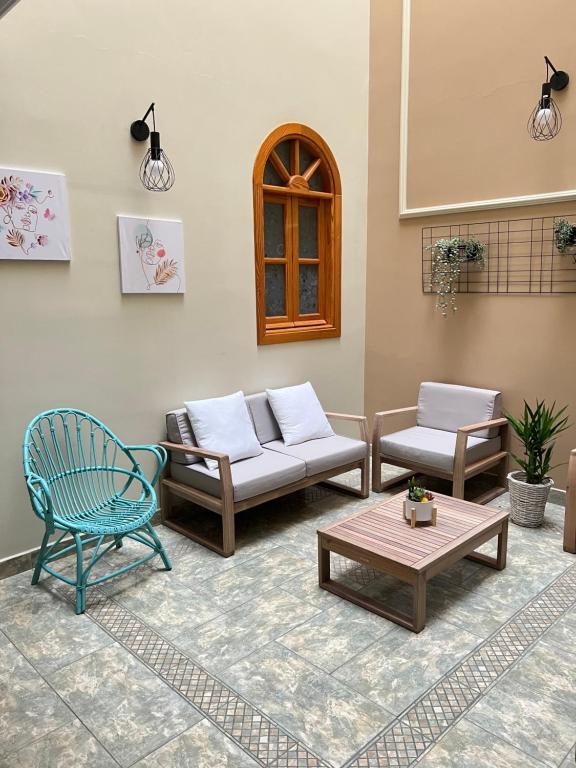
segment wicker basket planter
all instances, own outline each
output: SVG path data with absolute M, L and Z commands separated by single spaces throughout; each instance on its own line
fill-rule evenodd
M 514 524 L 526 527 L 538 527 L 542 525 L 544 518 L 544 512 L 550 490 L 555 483 L 550 477 L 545 484 L 530 484 L 525 482 L 526 475 L 519 470 L 508 474 L 508 483 L 511 509 L 510 518 Z

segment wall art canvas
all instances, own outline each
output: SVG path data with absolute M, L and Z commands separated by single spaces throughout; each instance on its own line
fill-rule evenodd
M 184 269 L 184 251 L 183 226 L 181 221 L 123 216 L 118 216 L 122 293 L 184 293 L 185 282 Z
M 71 256 L 68 204 L 65 176 L 63 174 L 6 168 L 0 166 L 0 259 L 41 260 L 70 260 Z

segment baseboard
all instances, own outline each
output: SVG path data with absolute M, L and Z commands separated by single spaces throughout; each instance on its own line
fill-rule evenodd
M 0 580 L 13 576 L 31 569 L 34 567 L 40 548 L 38 547 L 33 549 L 10 556 L 6 558 L 0 559 Z M 72 541 L 72 537 L 67 535 L 58 545 L 54 550 L 55 552 L 59 551 L 69 545 Z M 160 508 L 154 515 L 151 520 L 152 525 L 157 527 L 161 522 Z M 95 545 L 91 542 L 86 548 L 88 549 Z

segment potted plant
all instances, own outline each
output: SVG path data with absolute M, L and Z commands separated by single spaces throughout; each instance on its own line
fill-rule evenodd
M 433 521 L 434 513 L 434 497 L 431 492 L 421 487 L 416 485 L 416 481 L 413 476 L 408 483 L 408 489 L 407 496 L 404 502 L 404 517 L 414 525 L 417 522 L 428 522 Z
M 559 434 L 568 428 L 568 418 L 565 414 L 566 406 L 557 411 L 555 401 L 550 408 L 542 401 L 537 401 L 535 407 L 531 407 L 524 400 L 524 411 L 522 417 L 518 418 L 505 414 L 523 448 L 523 457 L 512 455 L 522 469 L 508 474 L 511 511 L 511 520 L 518 525 L 529 527 L 539 527 L 543 522 L 545 506 L 553 481 L 548 475 L 551 468 L 551 460 L 556 438 Z
M 566 253 L 572 247 L 576 245 L 576 225 L 571 224 L 566 218 L 561 217 L 555 220 L 554 225 L 554 239 L 557 250 L 561 253 Z
M 456 291 L 461 272 L 461 265 L 467 262 L 476 264 L 480 269 L 484 269 L 484 262 L 485 244 L 473 237 L 467 239 L 460 237 L 438 239 L 433 245 L 429 247 L 432 252 L 431 279 L 430 286 L 437 294 L 436 308 L 440 310 L 443 317 L 447 317 L 450 307 L 454 313 L 457 309 L 456 300 Z

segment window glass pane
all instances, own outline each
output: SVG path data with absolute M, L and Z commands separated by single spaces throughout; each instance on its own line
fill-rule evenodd
M 265 295 L 266 317 L 282 316 L 286 315 L 285 288 L 285 268 L 283 264 L 265 264 Z
M 284 223 L 284 205 L 279 203 L 264 203 L 264 226 L 265 258 L 284 258 L 285 254 Z
M 318 265 L 300 265 L 299 270 L 299 294 L 300 314 L 318 313 Z
M 298 210 L 298 224 L 299 258 L 318 258 L 318 207 L 299 205 Z
M 316 191 L 324 191 L 324 186 L 322 172 L 318 169 L 309 180 L 309 189 Z
M 279 186 L 284 186 L 281 178 L 269 159 L 266 163 L 264 173 L 264 183 Z
M 300 156 L 300 174 L 303 174 L 316 158 L 306 147 L 301 140 L 299 152 Z
M 287 171 L 291 174 L 290 155 L 290 146 L 292 142 L 289 140 L 285 140 L 275 147 L 275 151 L 283 163 Z

